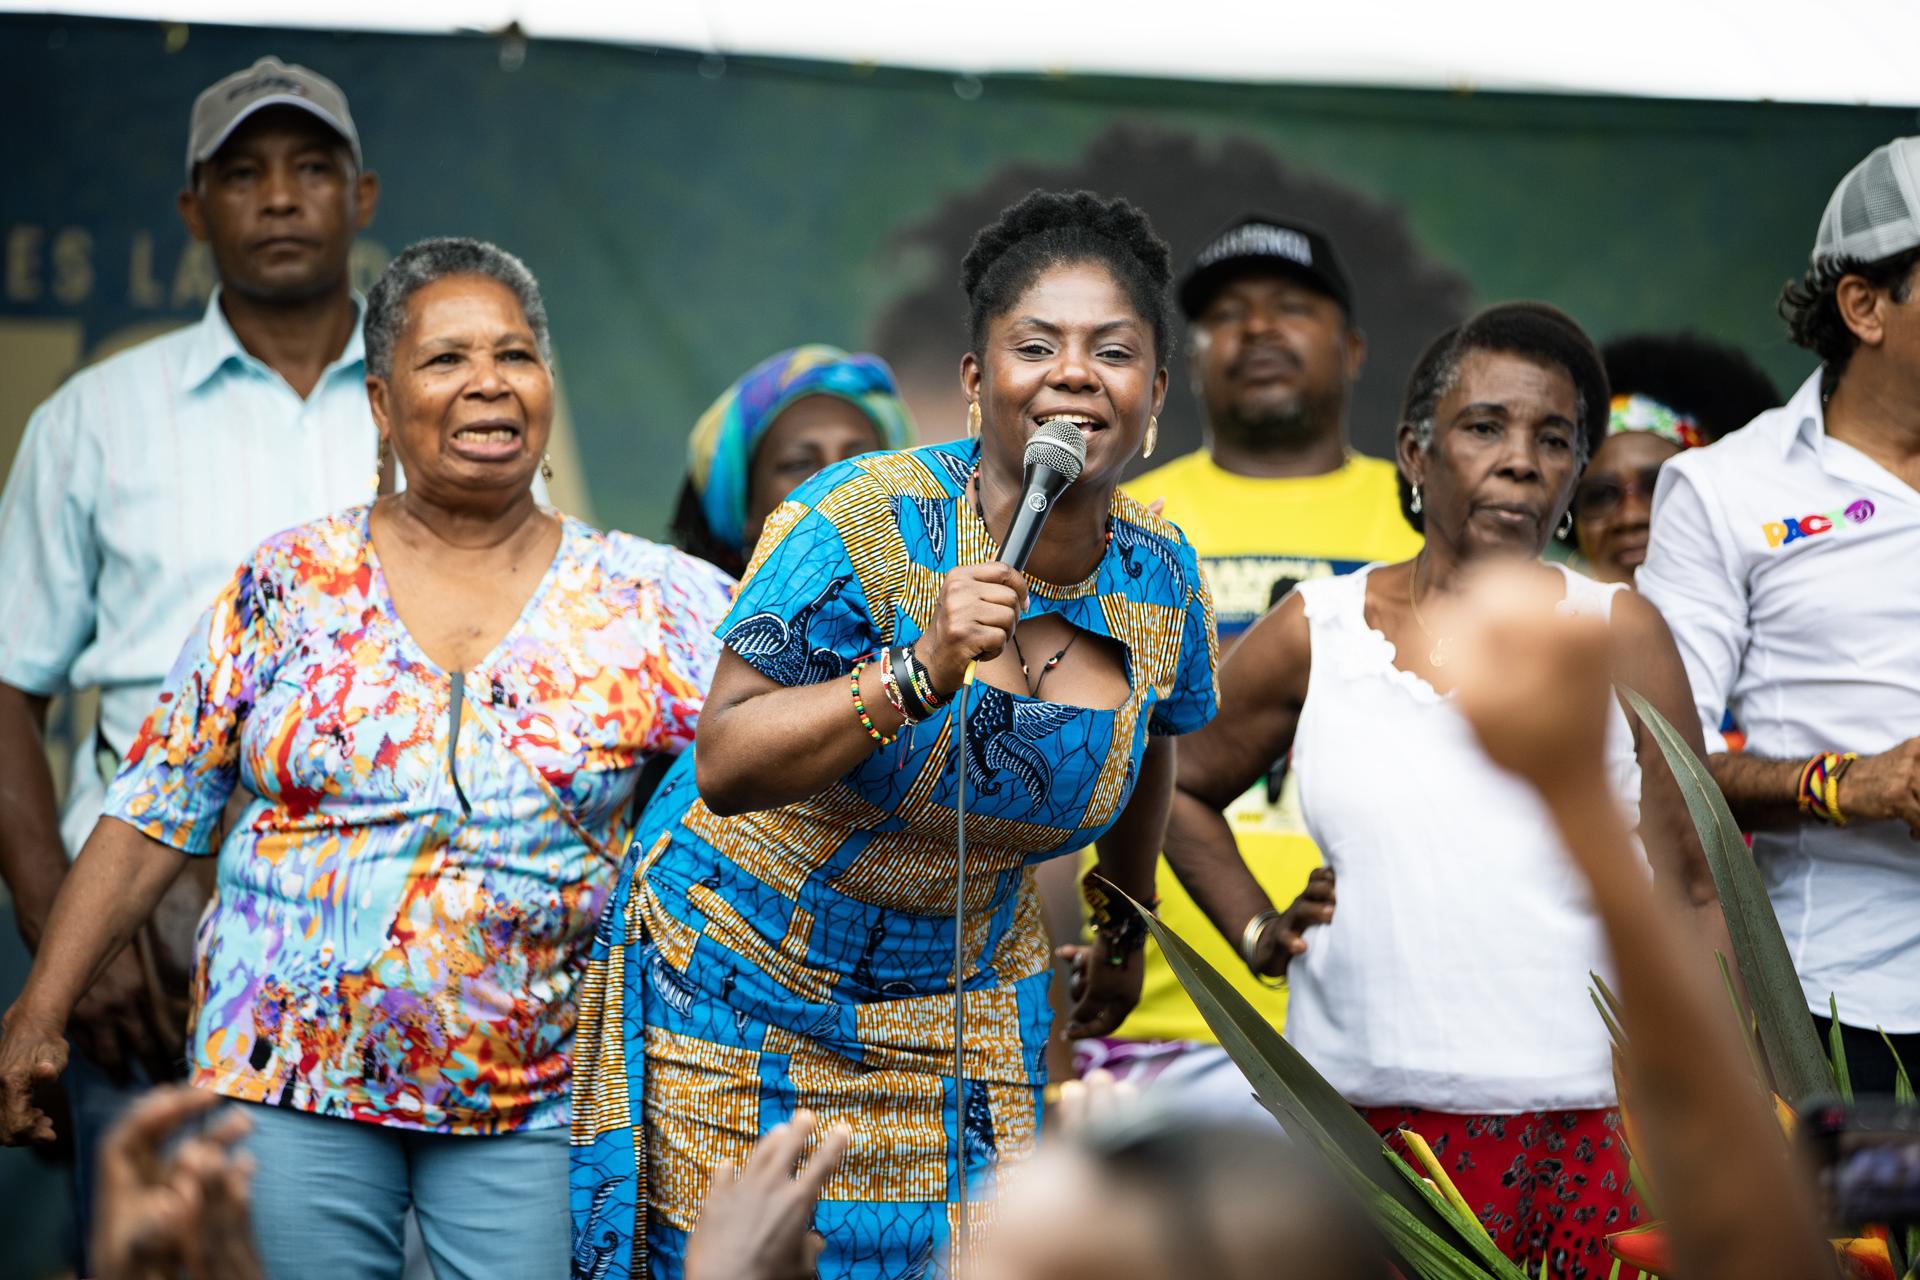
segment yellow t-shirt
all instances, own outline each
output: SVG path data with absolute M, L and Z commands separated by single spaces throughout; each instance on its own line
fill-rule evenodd
M 1165 498 L 1164 514 L 1182 529 L 1199 554 L 1213 593 L 1222 651 L 1269 608 L 1277 581 L 1299 581 L 1349 572 L 1371 561 L 1400 561 L 1416 553 L 1422 541 L 1400 512 L 1393 464 L 1353 454 L 1340 469 L 1321 476 L 1273 479 L 1246 477 L 1222 470 L 1201 450 L 1134 479 L 1125 488 L 1142 503 Z M 1264 778 L 1230 806 L 1227 815 L 1243 858 L 1277 906 L 1284 908 L 1299 893 L 1320 857 L 1299 820 L 1293 775 L 1288 773 L 1274 801 Z M 1262 986 L 1248 971 L 1233 942 L 1226 940 L 1196 906 L 1163 861 L 1157 877 L 1161 920 L 1230 980 L 1277 1027 L 1284 1026 L 1286 994 Z M 1148 943 L 1142 1000 L 1119 1031 L 1122 1038 L 1138 1040 L 1211 1040 L 1215 1039 L 1153 943 Z M 1091 867 L 1093 850 L 1083 856 Z

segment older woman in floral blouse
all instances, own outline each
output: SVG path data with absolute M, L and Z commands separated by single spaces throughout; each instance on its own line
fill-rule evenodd
M 0 1041 L 0 1137 L 49 1134 L 28 1087 L 64 1064 L 62 1026 L 92 974 L 116 952 L 192 854 L 218 856 L 218 892 L 199 933 L 191 1046 L 193 1083 L 250 1105 L 261 1255 L 274 1278 L 400 1275 L 403 1214 L 413 1206 L 438 1277 L 561 1274 L 567 1269 L 566 1169 L 576 983 L 630 828 L 636 779 L 647 758 L 688 744 L 717 653 L 711 635 L 730 598 L 730 580 L 707 564 L 626 535 L 600 533 L 533 500 L 554 409 L 545 314 L 534 279 L 513 256 L 473 240 L 415 244 L 390 265 L 367 301 L 368 383 L 376 424 L 408 477 L 405 491 L 269 538 L 241 567 L 186 647 L 111 790 L 104 815 L 58 899 L 42 951 Z M 236 785 L 254 797 L 216 849 L 221 812 Z

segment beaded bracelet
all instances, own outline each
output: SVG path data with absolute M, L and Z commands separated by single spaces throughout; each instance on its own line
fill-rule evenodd
M 900 695 L 903 718 L 906 722 L 916 724 L 930 717 L 934 711 L 922 699 L 912 677 L 910 647 L 897 646 L 889 651 L 886 659 L 891 681 L 890 688 Z
M 1123 967 L 1135 952 L 1143 947 L 1148 936 L 1147 919 L 1129 904 L 1119 902 L 1095 881 L 1105 881 L 1097 872 L 1090 872 L 1082 881 L 1082 894 L 1088 905 L 1091 930 L 1106 946 L 1106 963 L 1113 968 Z M 1157 896 L 1146 905 L 1151 909 L 1158 905 Z
M 870 659 L 864 659 L 855 665 L 851 674 L 851 692 L 854 708 L 862 726 L 875 743 L 884 746 L 892 744 L 897 738 L 897 734 L 891 737 L 883 736 L 874 725 L 864 705 L 860 688 L 860 670 Z
M 930 672 L 925 664 L 914 654 L 912 646 L 908 645 L 903 648 L 903 655 L 912 679 L 913 686 L 930 712 L 938 710 L 945 705 L 947 699 L 939 696 L 933 685 Z
M 1801 770 L 1797 788 L 1799 810 L 1834 826 L 1845 826 L 1849 821 L 1840 808 L 1838 801 L 1839 780 L 1858 757 L 1857 753 L 1836 753 L 1828 752 L 1813 756 Z

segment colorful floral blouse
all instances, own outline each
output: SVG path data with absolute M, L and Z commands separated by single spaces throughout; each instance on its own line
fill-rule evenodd
M 261 545 L 225 589 L 182 653 L 109 794 L 106 812 L 173 848 L 207 854 L 236 782 L 254 797 L 220 846 L 216 896 L 198 936 L 191 1049 L 195 1083 L 234 1098 L 425 1131 L 488 1133 L 568 1124 L 575 983 L 630 829 L 636 779 L 647 757 L 689 745 L 719 649 L 711 634 L 729 606 L 731 581 L 711 566 L 661 546 L 566 519 L 559 552 L 506 637 L 467 673 L 459 717 L 451 715 L 452 679 L 424 656 L 394 612 L 361 506 L 278 535 Z

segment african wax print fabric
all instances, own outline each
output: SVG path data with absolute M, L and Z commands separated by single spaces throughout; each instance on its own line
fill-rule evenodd
M 412 1129 L 471 1135 L 568 1124 L 573 994 L 632 819 L 630 802 L 645 759 L 689 744 L 719 648 L 709 633 L 730 599 L 729 580 L 701 560 L 566 518 L 559 550 L 507 635 L 463 677 L 462 726 L 449 756 L 452 680 L 422 653 L 395 612 L 368 531 L 369 508 L 360 506 L 275 536 L 256 548 L 190 638 L 110 790 L 105 812 L 176 849 L 206 855 L 236 784 L 253 796 L 219 847 L 216 895 L 197 936 L 191 1057 L 194 1084 L 234 1098 Z
M 968 796 L 964 998 L 967 1019 L 964 1115 L 952 1081 L 955 846 L 954 700 L 811 799 L 763 812 L 721 818 L 698 797 L 691 758 L 681 758 L 644 814 L 599 934 L 582 996 L 574 1136 L 575 1276 L 596 1279 L 680 1276 L 686 1242 L 715 1164 L 746 1159 L 758 1137 L 802 1107 L 854 1131 L 850 1156 L 825 1185 L 815 1224 L 827 1241 L 819 1272 L 829 1280 L 927 1276 L 941 1258 L 960 1198 L 951 1170 L 960 1143 L 974 1198 L 990 1195 L 994 1168 L 1031 1150 L 1038 1122 L 1051 967 L 1031 868 L 1096 840 L 1128 803 L 1148 735 L 1196 730 L 1214 713 L 1215 638 L 1210 599 L 1193 550 L 1174 526 L 1117 493 L 1108 548 L 1091 576 L 1067 587 L 1032 580 L 1027 616 L 1048 612 L 1124 646 L 1130 694 L 1116 709 L 1055 704 L 976 684 L 967 700 Z M 855 663 L 888 644 L 913 642 L 931 622 L 944 573 L 996 554 L 965 493 L 979 445 L 961 442 L 843 462 L 806 483 L 771 518 L 721 635 L 733 652 L 782 686 L 844 679 Z

